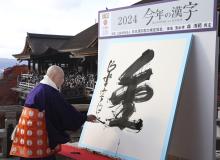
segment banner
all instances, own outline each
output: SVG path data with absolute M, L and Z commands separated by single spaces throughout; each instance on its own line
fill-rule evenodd
M 136 6 L 127 8 L 115 9 L 104 11 L 100 11 L 99 18 L 99 38 L 107 38 L 121 36 L 128 36 L 146 34 L 156 34 L 169 33 L 186 32 L 203 31 L 207 31 L 214 30 L 216 25 L 216 19 L 215 21 L 216 14 L 215 10 L 216 8 L 215 4 L 213 0 L 206 0 L 202 1 L 196 0 L 183 0 L 179 1 L 166 1 L 162 3 L 153 4 Z

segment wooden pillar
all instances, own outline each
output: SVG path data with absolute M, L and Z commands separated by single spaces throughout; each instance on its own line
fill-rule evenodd
M 11 111 L 9 111 L 5 113 L 5 124 L 6 134 L 7 138 L 5 138 L 6 142 L 6 144 L 4 140 L 3 142 L 3 154 L 4 154 L 8 155 L 10 151 L 12 141 L 11 143 L 11 135 L 15 127 L 17 122 L 16 119 L 16 115 L 17 117 L 16 110 L 15 112 Z
M 7 157 L 7 136 L 6 129 L 0 129 L 0 141 L 1 145 L 2 155 L 1 157 Z
M 29 72 L 31 68 L 31 63 L 29 59 L 28 61 L 28 68 Z
M 29 72 L 32 72 L 33 68 L 33 65 L 31 59 L 30 62 L 30 68 Z
M 37 61 L 36 65 L 37 67 L 36 66 L 36 70 L 39 74 L 41 71 L 41 61 Z
M 40 62 L 41 66 L 41 74 L 45 73 L 44 72 L 44 62 L 42 61 Z
M 93 58 L 91 58 L 89 62 L 90 67 L 88 68 L 90 68 L 89 73 L 93 73 Z
M 33 61 L 33 70 L 35 73 L 35 61 Z
M 38 65 L 37 69 L 39 74 L 41 73 L 41 63 L 42 62 L 38 61 Z

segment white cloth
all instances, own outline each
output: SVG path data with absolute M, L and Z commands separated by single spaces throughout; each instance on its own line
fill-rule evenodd
M 55 83 L 46 75 L 44 77 L 40 82 L 40 83 L 49 85 L 50 86 L 54 88 L 59 91 L 59 90 Z
M 11 140 L 13 141 L 15 138 L 15 134 L 17 130 L 17 125 L 16 125 L 11 135 Z

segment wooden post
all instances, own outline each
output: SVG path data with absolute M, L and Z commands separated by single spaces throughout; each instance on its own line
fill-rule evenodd
M 5 122 L 6 136 L 7 137 L 3 139 L 3 144 L 2 149 L 3 147 L 3 155 L 5 156 L 9 155 L 10 150 L 12 141 L 11 140 L 11 135 L 13 131 L 13 130 L 15 127 L 17 122 L 16 121 L 16 111 L 14 112 L 15 111 L 10 111 L 5 113 L 5 119 L 6 117 Z

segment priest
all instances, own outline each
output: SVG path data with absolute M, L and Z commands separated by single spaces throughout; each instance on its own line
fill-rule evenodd
M 22 160 L 55 160 L 55 154 L 61 150 L 60 145 L 65 143 L 70 140 L 69 135 L 64 131 L 71 130 L 77 130 L 83 125 L 85 121 L 94 122 L 96 121 L 96 117 L 93 115 L 84 115 L 77 111 L 74 107 L 67 103 L 63 96 L 60 92 L 61 87 L 64 81 L 64 72 L 59 66 L 53 65 L 48 68 L 47 72 L 43 79 L 28 95 L 26 99 L 22 113 L 20 117 L 19 122 L 14 131 L 12 135 L 12 139 L 13 141 L 10 153 L 11 155 L 19 157 Z

